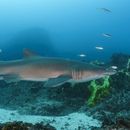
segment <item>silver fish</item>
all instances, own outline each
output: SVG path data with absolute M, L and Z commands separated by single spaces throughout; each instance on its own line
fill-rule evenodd
M 95 49 L 99 50 L 103 50 L 104 48 L 100 46 L 96 46 Z
M 102 32 L 102 36 L 109 38 L 113 37 L 112 36 L 111 34 L 103 33 Z
M 111 10 L 106 8 L 101 8 L 101 10 L 105 11 L 103 12 L 111 13 Z
M 86 54 L 81 53 L 81 54 L 78 55 L 78 56 L 83 58 L 86 57 Z
M 5 81 L 8 83 L 22 81 L 45 81 L 45 87 L 56 87 L 63 84 L 67 82 L 73 83 L 86 82 L 91 80 L 98 79 L 107 75 L 111 75 L 115 73 L 115 70 L 113 70 L 109 71 L 104 68 L 99 67 L 83 62 L 75 61 L 66 59 L 43 57 L 34 55 L 30 52 L 26 50 L 24 53 L 26 57 L 24 59 L 8 61 L 4 61 L 0 62 L 0 77 Z

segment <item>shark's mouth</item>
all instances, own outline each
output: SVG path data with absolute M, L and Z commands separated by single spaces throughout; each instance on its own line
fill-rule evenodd
M 114 69 L 110 68 L 111 69 L 106 69 L 106 72 L 103 74 L 107 76 L 116 74 L 118 72 Z

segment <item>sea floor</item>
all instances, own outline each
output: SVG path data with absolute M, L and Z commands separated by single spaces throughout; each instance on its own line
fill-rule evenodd
M 97 120 L 92 118 L 92 117 L 85 115 L 87 114 L 81 113 L 73 113 L 66 116 L 43 116 L 27 115 L 21 115 L 16 111 L 1 109 L 0 110 L 0 123 L 12 122 L 17 121 L 17 122 L 20 121 L 27 123 L 31 123 L 34 124 L 42 122 L 47 123 L 45 124 L 50 124 L 52 126 L 56 128 L 56 130 L 80 130 L 78 129 L 85 130 L 91 130 L 92 127 L 101 127 L 101 122 Z
M 72 88 L 69 83 L 67 83 L 59 87 L 53 88 L 44 88 L 44 83 L 40 82 L 24 82 L 12 83 L 8 84 L 3 81 L 0 81 L 0 109 L 0 123 L 19 121 L 27 122 L 33 124 L 41 122 L 48 124 L 47 123 L 56 128 L 56 130 L 130 130 L 130 61 L 129 56 L 120 54 L 115 54 L 112 59 L 111 65 L 118 65 L 119 71 L 115 75 L 111 76 L 109 81 L 110 87 L 108 94 L 103 97 L 98 98 L 101 93 L 96 93 L 95 97 L 93 101 L 98 101 L 96 102 L 91 102 L 96 104 L 92 107 L 88 106 L 88 102 L 92 94 L 89 88 L 90 82 L 83 83 L 81 84 L 77 84 Z M 96 83 L 102 85 L 104 81 L 100 78 Z M 36 130 L 35 128 L 30 130 Z M 4 125 L 6 124 L 1 124 Z M 46 129 L 49 130 L 51 129 Z

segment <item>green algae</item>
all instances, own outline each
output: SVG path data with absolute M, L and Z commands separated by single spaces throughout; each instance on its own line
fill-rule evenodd
M 130 59 L 128 59 L 127 65 L 127 69 L 129 69 L 130 67 Z
M 102 79 L 102 83 L 97 83 L 96 80 L 91 81 L 90 86 L 89 84 L 89 89 L 91 93 L 91 94 L 87 102 L 88 106 L 95 106 L 97 102 L 99 102 L 101 99 L 109 94 L 110 86 L 109 78 L 111 77 L 107 76 Z
M 110 91 L 110 80 L 109 82 L 110 76 L 105 76 L 107 77 L 102 78 L 102 81 L 100 83 L 95 80 L 91 81 L 89 86 L 89 90 L 91 94 L 87 102 L 88 106 L 95 106 L 98 102 L 102 100 L 103 98 L 104 97 L 108 95 Z M 129 79 L 130 79 L 130 60 L 129 58 L 125 68 L 121 70 L 118 71 L 118 74 L 122 74 Z
M 124 74 L 129 77 L 130 77 L 130 59 L 128 59 L 128 61 L 126 65 L 126 68 L 123 69 L 118 71 L 120 73 Z

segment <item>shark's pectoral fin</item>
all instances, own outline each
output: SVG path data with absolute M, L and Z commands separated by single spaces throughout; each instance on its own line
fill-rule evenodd
M 71 77 L 67 75 L 62 75 L 56 78 L 51 78 L 45 83 L 44 87 L 56 87 L 61 85 L 65 83 L 71 79 Z
M 4 81 L 7 83 L 17 82 L 21 80 L 20 79 L 19 75 L 15 74 L 7 74 L 2 76 Z
M 69 85 L 73 88 L 74 87 L 76 83 L 75 82 L 71 82 L 71 85 Z

